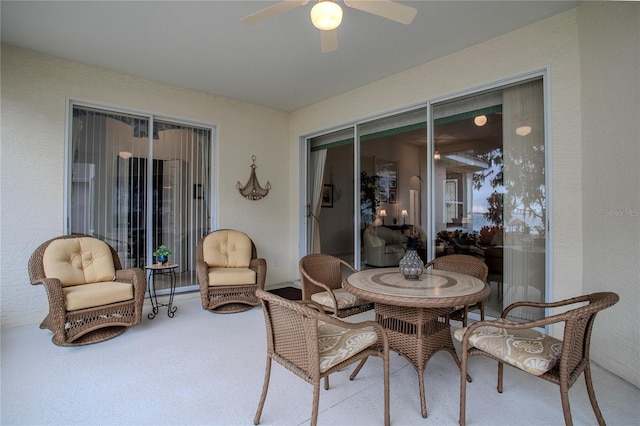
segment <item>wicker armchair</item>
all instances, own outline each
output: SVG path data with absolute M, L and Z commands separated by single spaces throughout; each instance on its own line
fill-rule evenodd
M 572 420 L 568 391 L 583 372 L 590 401 L 599 425 L 605 425 L 604 420 L 596 400 L 591 377 L 589 353 L 591 333 L 596 314 L 600 311 L 616 304 L 620 298 L 616 293 L 603 292 L 590 294 L 552 303 L 532 302 L 517 302 L 508 306 L 498 320 L 477 322 L 468 327 L 456 330 L 455 337 L 462 342 L 460 400 L 460 414 L 459 421 L 461 426 L 465 425 L 466 393 L 466 381 L 468 358 L 475 355 L 483 355 L 498 361 L 498 374 L 497 391 L 503 393 L 503 368 L 505 362 L 522 370 L 553 383 L 559 385 L 565 424 L 572 425 Z M 569 311 L 526 323 L 517 323 L 506 320 L 507 315 L 514 309 L 525 306 L 543 308 L 562 307 L 575 304 L 579 306 Z M 561 341 L 533 329 L 557 323 L 564 323 L 564 334 Z M 531 347 L 536 349 L 533 354 Z
M 200 288 L 201 300 L 203 309 L 217 313 L 233 313 L 245 311 L 260 303 L 255 294 L 256 287 L 264 288 L 267 269 L 266 259 L 257 257 L 257 251 L 254 243 L 245 233 L 235 230 L 224 229 L 210 232 L 200 240 L 196 248 L 196 269 Z
M 97 343 L 122 334 L 129 327 L 141 323 L 146 283 L 144 272 L 140 268 L 122 269 L 121 262 L 114 248 L 103 241 L 88 235 L 75 234 L 57 237 L 43 243 L 34 251 L 28 263 L 28 267 L 31 284 L 43 284 L 46 290 L 49 303 L 49 313 L 40 325 L 42 329 L 47 328 L 53 332 L 52 343 L 62 346 L 73 346 Z
M 299 262 L 299 268 L 301 275 L 302 299 L 306 301 L 312 300 L 321 305 L 327 313 L 331 313 L 340 318 L 346 317 L 373 309 L 373 303 L 357 298 L 342 287 L 343 273 L 343 265 L 350 274 L 356 271 L 353 267 L 339 258 L 325 254 L 310 254 L 303 257 Z
M 373 355 L 383 359 L 384 399 L 384 425 L 390 424 L 389 405 L 389 345 L 387 336 L 383 327 L 374 321 L 355 323 L 346 322 L 324 313 L 319 305 L 313 302 L 297 301 L 290 301 L 259 289 L 255 292 L 262 302 L 266 326 L 267 340 L 267 358 L 264 382 L 261 396 L 253 424 L 259 424 L 268 389 L 272 361 L 275 361 L 314 386 L 311 426 L 317 425 L 319 405 L 320 383 L 323 377 L 328 378 L 329 374 L 336 372 L 357 361 L 362 361 L 349 378 L 353 381 L 366 358 Z
M 443 270 L 465 274 L 477 278 L 486 283 L 488 274 L 488 268 L 485 262 L 477 257 L 469 255 L 459 254 L 452 254 L 439 257 L 427 263 L 425 269 L 431 267 L 436 270 Z M 471 310 L 480 309 L 481 320 L 484 320 L 484 302 L 481 301 L 475 304 L 456 307 L 449 315 L 451 319 L 462 321 L 464 328 L 468 323 L 468 312 Z

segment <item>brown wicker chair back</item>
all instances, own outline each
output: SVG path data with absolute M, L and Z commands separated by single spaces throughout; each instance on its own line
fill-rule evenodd
M 614 305 L 619 301 L 619 296 L 612 292 L 599 292 L 551 303 L 535 302 L 517 302 L 510 305 L 504 310 L 501 316 L 501 321 L 483 321 L 475 323 L 467 328 L 462 339 L 460 403 L 460 425 L 464 425 L 466 420 L 466 379 L 468 360 L 469 356 L 483 355 L 498 361 L 498 382 L 497 389 L 501 394 L 503 390 L 503 374 L 504 362 L 498 358 L 480 349 L 469 345 L 469 339 L 479 327 L 489 326 L 504 330 L 505 333 L 516 333 L 520 330 L 526 330 L 536 328 L 543 328 L 550 324 L 563 323 L 564 327 L 561 351 L 556 365 L 539 377 L 559 386 L 565 424 L 573 425 L 568 394 L 569 390 L 583 372 L 584 373 L 587 391 L 595 415 L 599 425 L 604 425 L 605 421 L 598 406 L 592 382 L 589 356 L 591 335 L 595 318 L 598 312 Z M 575 305 L 579 307 L 541 319 L 524 323 L 504 322 L 511 310 L 521 307 L 554 308 Z
M 224 229 L 220 229 L 212 232 L 204 236 L 197 245 L 196 250 L 196 269 L 199 285 L 202 305 L 203 309 L 216 313 L 233 313 L 245 311 L 259 304 L 259 301 L 254 293 L 257 288 L 264 288 L 266 278 L 267 268 L 266 259 L 257 257 L 257 250 L 253 241 L 247 236 L 251 244 L 251 260 L 248 268 L 256 272 L 256 282 L 248 282 L 242 285 L 225 285 L 209 286 L 209 266 L 206 262 L 204 248 L 206 239 L 216 233 L 222 233 L 230 231 L 239 232 L 234 230 Z
M 116 275 L 115 281 L 133 284 L 133 299 L 126 301 L 71 311 L 66 310 L 66 301 L 62 283 L 58 278 L 46 276 L 43 260 L 45 252 L 52 242 L 58 240 L 78 238 L 90 238 L 99 239 L 92 236 L 81 234 L 72 234 L 53 238 L 43 243 L 34 251 L 29 260 L 28 268 L 31 285 L 41 284 L 45 286 L 49 304 L 49 312 L 39 327 L 43 329 L 48 329 L 53 332 L 52 343 L 61 346 L 75 346 L 96 343 L 113 338 L 123 333 L 127 328 L 141 323 L 144 299 L 146 288 L 146 280 L 144 272 L 139 268 L 123 269 L 118 255 L 114 248 L 105 242 L 110 250 Z
M 486 283 L 488 275 L 488 267 L 486 263 L 478 257 L 464 254 L 451 254 L 436 258 L 425 265 L 425 269 L 431 267 L 435 270 L 444 270 L 452 272 L 457 272 L 475 277 Z M 465 328 L 468 323 L 468 312 L 476 309 L 480 309 L 481 320 L 484 320 L 484 302 L 482 301 L 475 304 L 458 307 L 450 313 L 450 318 L 462 322 Z
M 376 356 L 383 359 L 384 397 L 384 407 L 385 425 L 389 425 L 389 348 L 386 333 L 382 326 L 372 321 L 357 323 L 349 323 L 325 314 L 320 306 L 313 302 L 291 301 L 258 288 L 256 293 L 263 307 L 267 336 L 267 358 L 264 382 L 261 397 L 253 424 L 259 424 L 268 389 L 272 361 L 275 361 L 314 386 L 311 425 L 316 425 L 318 416 L 320 385 L 321 380 L 357 361 L 362 361 L 357 369 L 351 374 L 352 381 L 368 356 Z M 367 328 L 375 330 L 377 337 L 376 343 L 323 371 L 320 365 L 319 323 L 327 323 L 347 329 L 360 329 Z
M 306 301 L 310 301 L 313 294 L 328 291 L 333 299 L 333 306 L 338 306 L 338 304 L 333 291 L 342 288 L 343 274 L 343 267 L 347 274 L 357 271 L 350 265 L 341 259 L 331 255 L 323 254 L 309 254 L 300 259 L 299 264 L 299 268 L 301 276 L 302 299 Z M 342 318 L 370 310 L 373 308 L 373 303 L 364 303 L 361 305 L 343 309 L 332 309 L 325 306 L 325 311 L 332 313 L 336 316 Z

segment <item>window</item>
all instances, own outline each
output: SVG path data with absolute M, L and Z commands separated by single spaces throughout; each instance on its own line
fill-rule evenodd
M 189 125 L 144 115 L 105 110 L 72 103 L 69 160 L 71 178 L 68 205 L 68 232 L 93 235 L 109 243 L 117 252 L 124 267 L 143 267 L 153 261 L 151 252 L 162 243 L 173 251 L 169 261 L 180 265 L 177 271 L 179 275 L 178 286 L 196 285 L 197 281 L 195 274 L 195 248 L 199 239 L 209 230 L 210 218 L 211 158 L 212 128 Z

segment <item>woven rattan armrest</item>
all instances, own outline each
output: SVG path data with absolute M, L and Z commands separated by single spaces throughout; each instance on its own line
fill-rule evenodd
M 266 260 L 263 258 L 253 258 L 250 262 L 249 269 L 256 271 L 257 283 L 257 288 L 264 289 L 265 285 L 267 266 Z

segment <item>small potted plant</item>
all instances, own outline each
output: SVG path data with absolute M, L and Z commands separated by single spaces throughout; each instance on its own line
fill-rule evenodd
M 152 253 L 156 258 L 158 265 L 167 265 L 168 263 L 168 256 L 173 253 L 172 252 L 171 250 L 164 245 L 161 245 Z

